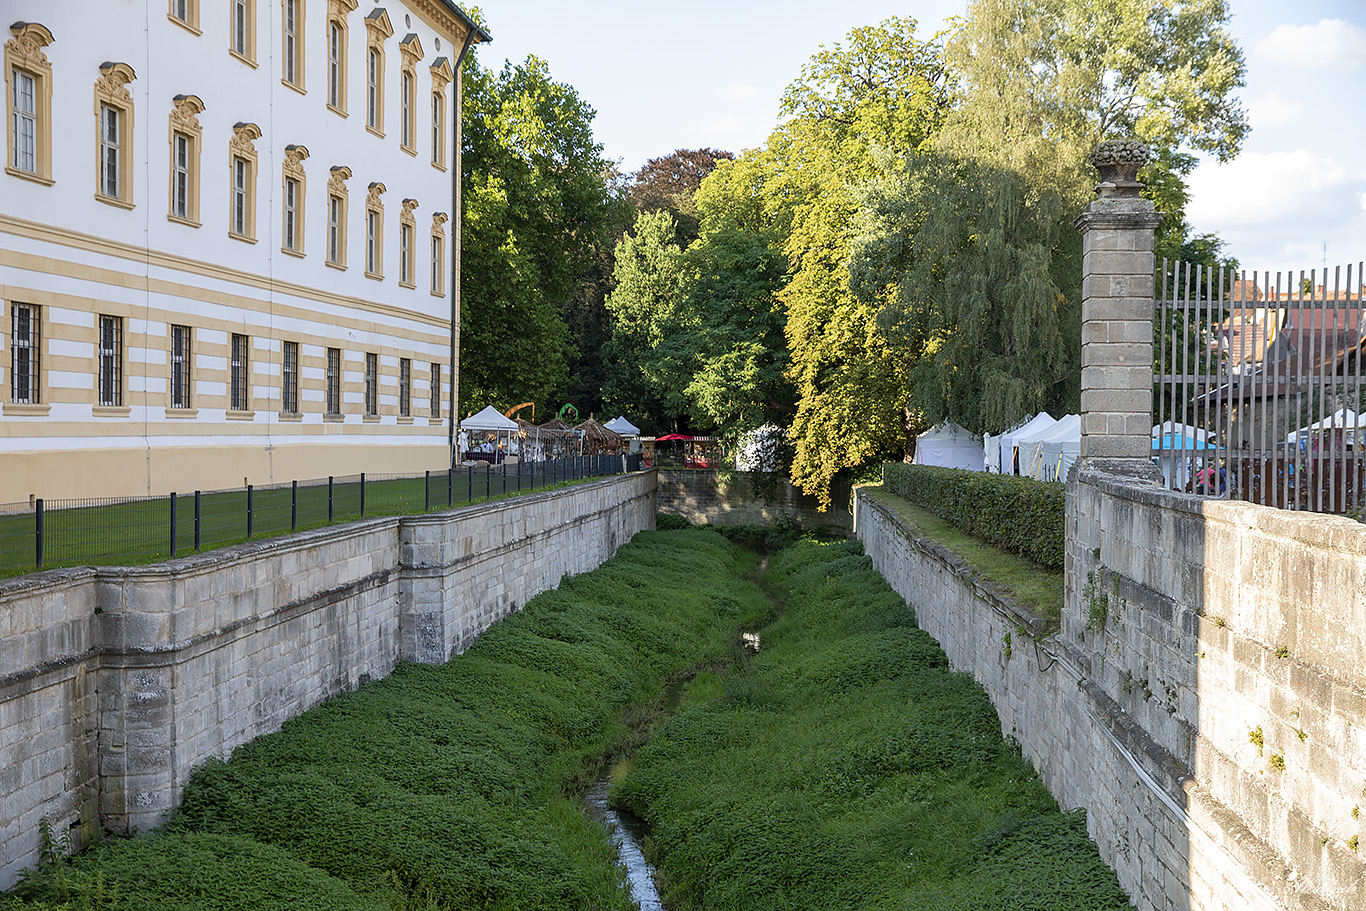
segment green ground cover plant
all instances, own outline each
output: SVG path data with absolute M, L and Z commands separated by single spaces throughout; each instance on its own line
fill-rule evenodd
M 1062 814 L 1015 746 L 1002 740 L 997 716 L 985 694 L 969 676 L 950 672 L 943 651 L 915 623 L 912 611 L 874 570 L 856 542 L 802 542 L 772 558 L 768 581 L 783 593 L 783 615 L 761 630 L 757 654 L 737 644 L 727 665 L 698 673 L 685 690 L 679 708 L 639 753 L 611 797 L 649 822 L 666 902 L 673 911 L 765 911 L 769 909 L 1011 909 L 1017 911 L 1128 909 L 1128 899 L 1088 838 L 1082 812 Z
M 640 533 L 602 568 L 567 580 L 484 633 L 466 653 L 441 666 L 403 665 L 392 676 L 332 700 L 234 752 L 229 761 L 211 761 L 197 770 L 172 821 L 157 832 L 93 849 L 72 860 L 44 864 L 12 895 L 0 898 L 0 909 L 223 909 L 291 908 L 414 911 L 430 909 L 630 909 L 611 840 L 583 809 L 578 796 L 609 761 L 643 741 L 668 682 L 692 666 L 722 664 L 737 629 L 767 623 L 773 604 L 752 585 L 738 587 L 736 581 L 752 573 L 756 558 L 710 531 Z
M 945 519 L 967 534 L 1003 550 L 1024 556 L 1043 566 L 1060 570 L 1063 565 L 1065 546 L 1065 494 L 1063 485 L 1021 477 L 931 466 L 886 463 L 883 472 L 883 484 L 889 491 Z
M 964 533 L 949 521 L 890 492 L 887 488 L 863 487 L 860 494 L 884 503 L 893 509 L 901 520 L 916 533 L 943 546 L 964 560 L 975 572 L 1040 617 L 1055 623 L 1059 620 L 1065 595 L 1065 584 L 1062 570 L 1044 567 L 1027 558 L 1001 550 Z

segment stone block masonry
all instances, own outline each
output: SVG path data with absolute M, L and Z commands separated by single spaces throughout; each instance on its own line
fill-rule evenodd
M 821 513 L 817 498 L 800 492 L 781 476 L 769 482 L 761 473 L 721 470 L 691 469 L 659 469 L 659 512 L 678 514 L 694 524 L 730 525 L 745 524 L 772 524 L 778 520 L 790 521 L 800 528 L 847 536 L 852 530 L 853 518 L 849 507 L 852 487 L 843 479 L 832 484 L 832 504 L 829 510 Z
M 595 569 L 637 532 L 655 525 L 655 475 L 643 472 L 426 516 L 373 519 L 267 540 L 145 567 L 56 570 L 0 582 L 0 888 L 7 888 L 39 858 L 39 821 L 45 817 L 79 848 L 105 828 L 120 831 L 155 826 L 177 802 L 194 767 L 264 733 L 333 696 L 390 673 L 401 659 L 438 664 L 465 649 L 488 626 L 567 576 Z
M 873 488 L 859 491 L 856 507 L 857 533 L 878 569 L 915 609 L 918 623 L 939 641 L 954 668 L 973 674 L 996 704 L 1004 732 L 1015 737 L 1063 808 L 1085 807 L 1096 844 L 1141 911 L 1218 911 L 1225 908 L 1355 911 L 1366 906 L 1366 866 L 1359 852 L 1366 785 L 1366 525 L 1172 493 L 1081 466 L 1068 483 L 1067 597 L 1058 633 L 1050 635 L 1027 613 L 981 582 L 956 558 L 911 532 Z

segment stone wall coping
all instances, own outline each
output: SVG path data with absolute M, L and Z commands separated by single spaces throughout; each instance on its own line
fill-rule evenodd
M 567 493 L 576 493 L 604 489 L 627 481 L 638 480 L 655 471 L 650 470 L 606 477 L 599 480 L 581 483 L 568 487 L 560 487 L 529 493 L 524 493 L 504 498 L 500 495 L 483 503 L 452 508 L 438 512 L 400 517 L 405 524 L 420 525 L 443 524 L 456 515 L 474 517 L 502 511 L 510 506 L 531 505 L 543 502 L 547 499 Z
M 1233 500 L 1226 500 L 1167 490 L 1155 484 L 1140 482 L 1087 467 L 1079 462 L 1077 480 L 1082 484 L 1093 487 L 1109 495 L 1144 505 L 1169 510 L 1234 526 L 1256 529 L 1269 535 L 1290 539 L 1307 545 L 1351 553 L 1366 554 L 1366 524 L 1344 517 L 1299 510 L 1288 510 Z
M 98 573 L 97 567 L 80 566 L 39 571 L 6 579 L 0 581 L 0 603 L 23 597 L 30 597 L 60 589 L 67 590 L 80 583 L 94 581 Z

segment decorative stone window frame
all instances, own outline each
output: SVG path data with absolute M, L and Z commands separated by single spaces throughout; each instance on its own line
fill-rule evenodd
M 415 157 L 417 156 L 417 138 L 419 131 L 419 124 L 417 80 L 417 63 L 425 56 L 419 37 L 414 33 L 409 33 L 400 41 L 401 63 L 400 96 L 400 146 L 403 151 Z
M 281 252 L 301 258 L 305 256 L 306 192 L 306 176 L 302 162 L 309 157 L 309 150 L 303 145 L 291 144 L 286 146 L 282 164 L 282 193 Z M 291 180 L 297 182 L 297 190 L 293 213 L 293 245 L 288 244 L 290 230 L 290 212 L 288 202 L 288 187 Z
M 4 332 L 9 348 L 6 366 L 8 374 L 5 388 L 7 393 L 4 414 L 39 416 L 46 415 L 50 407 L 44 400 L 44 393 L 47 388 L 47 359 L 45 351 L 48 333 L 44 323 L 47 307 L 26 301 L 11 300 L 5 314 Z M 20 308 L 27 309 L 28 333 L 24 343 L 20 343 L 18 329 Z M 19 360 L 23 356 L 27 361 L 23 374 L 28 377 L 27 395 L 19 395 Z
M 205 110 L 202 100 L 191 94 L 179 94 L 173 97 L 173 106 L 169 118 L 168 138 L 170 157 L 168 172 L 168 220 L 196 228 L 200 226 L 200 162 L 202 143 L 202 128 L 197 116 Z M 186 172 L 186 208 L 184 216 L 176 212 L 176 148 L 178 135 L 188 140 Z
M 399 283 L 400 287 L 412 289 L 416 289 L 416 276 L 415 272 L 416 260 L 415 252 L 416 246 L 416 223 L 413 211 L 418 208 L 418 200 L 406 197 L 402 202 L 402 210 L 399 217 L 400 254 Z
M 347 93 L 348 83 L 349 16 L 358 6 L 357 0 L 328 0 L 328 12 L 324 42 L 325 53 L 327 57 L 327 93 L 326 102 L 328 109 L 343 117 L 348 117 Z M 337 46 L 334 53 L 333 28 L 337 29 Z
M 44 25 L 19 21 L 9 27 L 12 37 L 4 45 L 4 69 L 6 116 L 5 128 L 6 144 L 5 172 L 10 175 L 49 186 L 53 184 L 51 157 L 52 147 L 52 67 L 42 49 L 54 42 L 52 34 Z M 13 131 L 14 115 L 14 85 L 16 69 L 34 80 L 35 168 L 32 172 L 17 166 Z
M 453 79 L 453 71 L 447 58 L 443 56 L 436 59 L 430 69 L 432 84 L 432 121 L 430 125 L 432 134 L 431 166 L 445 172 L 447 166 L 447 126 L 448 114 L 446 89 Z
M 366 200 L 365 277 L 383 281 L 383 204 L 380 197 L 386 189 L 383 183 L 373 182 L 369 186 Z
M 134 140 L 134 99 L 127 87 L 137 76 L 128 64 L 120 62 L 104 62 L 100 67 L 101 76 L 94 83 L 94 109 L 96 125 L 96 185 L 95 198 L 101 202 L 128 209 L 134 208 L 133 184 Z M 105 157 L 106 127 L 102 111 L 106 107 L 115 112 L 118 119 L 119 160 L 116 181 L 116 195 L 109 195 L 106 191 Z
M 233 127 L 233 137 L 229 140 L 228 157 L 229 174 L 228 179 L 229 196 L 228 217 L 228 234 L 233 239 L 254 244 L 257 240 L 256 221 L 257 176 L 259 169 L 258 155 L 254 142 L 263 135 L 256 123 L 238 122 Z M 236 231 L 236 197 L 237 193 L 236 162 L 240 159 L 245 162 L 244 213 L 244 231 Z
M 327 265 L 343 271 L 347 269 L 347 231 L 349 200 L 348 190 L 345 182 L 353 176 L 349 167 L 338 165 L 331 167 L 328 182 L 328 202 L 326 247 L 325 260 Z M 335 199 L 338 210 L 334 221 L 333 205 Z M 336 235 L 334 244 L 334 231 Z
M 229 19 L 228 30 L 230 55 L 252 68 L 257 67 L 257 0 L 228 0 Z M 236 14 L 240 4 L 244 11 L 243 47 L 237 47 L 237 29 Z
M 377 8 L 366 16 L 367 44 L 365 59 L 366 105 L 366 129 L 373 134 L 382 138 L 384 134 L 385 41 L 393 35 L 393 28 L 386 11 L 381 8 Z M 375 63 L 372 71 L 372 51 L 375 56 Z
M 167 394 L 167 411 L 174 415 L 184 415 L 193 411 L 194 395 L 193 389 L 195 344 L 193 327 L 186 324 L 170 324 L 167 340 L 168 347 L 167 352 L 169 371 Z M 183 337 L 183 347 L 177 355 L 176 342 L 178 334 Z M 176 395 L 179 390 L 181 397 L 178 402 Z
M 199 0 L 168 0 L 168 10 L 167 17 L 173 23 L 189 31 L 196 36 L 201 35 L 200 20 Z M 178 6 L 184 6 L 184 16 L 179 15 Z
M 446 212 L 438 212 L 433 215 L 431 230 L 431 287 L 430 292 L 434 297 L 445 298 L 445 278 L 446 264 L 445 259 L 446 237 L 445 225 L 449 218 Z
M 281 30 L 280 34 L 281 48 L 281 83 L 303 94 L 306 94 L 305 76 L 306 24 L 306 0 L 281 0 Z M 294 58 L 293 74 L 288 70 L 290 50 L 289 43 L 291 36 L 288 24 L 289 11 L 291 2 L 294 6 L 293 46 Z

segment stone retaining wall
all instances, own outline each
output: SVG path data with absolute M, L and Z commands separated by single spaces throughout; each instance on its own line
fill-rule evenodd
M 1068 485 L 1068 594 L 1058 635 L 1050 635 L 1029 613 L 981 582 L 955 556 L 911 533 L 875 487 L 858 491 L 856 529 L 875 565 L 915 609 L 918 622 L 942 644 L 954 668 L 971 673 L 993 698 L 1005 733 L 1015 737 L 1063 808 L 1085 807 L 1098 847 L 1140 909 L 1357 909 L 1366 906 L 1366 866 L 1348 844 L 1363 829 L 1352 808 L 1366 805 L 1366 727 L 1360 657 L 1366 650 L 1366 527 L 1340 520 L 1186 497 L 1080 469 Z M 1262 749 L 1250 739 L 1260 725 Z
M 849 508 L 851 489 L 847 481 L 838 481 L 832 485 L 832 506 L 827 512 L 820 512 L 817 498 L 802 493 L 781 476 L 770 485 L 754 483 L 757 473 L 709 469 L 662 469 L 657 469 L 659 478 L 659 512 L 679 515 L 696 524 L 730 525 L 743 524 L 771 524 L 783 518 L 804 529 L 847 535 L 852 532 L 853 517 Z
M 401 659 L 438 663 L 465 649 L 484 629 L 564 577 L 594 569 L 635 533 L 655 524 L 655 477 L 643 472 L 426 516 L 366 520 L 248 544 L 146 567 L 56 570 L 0 582 L 0 888 L 6 888 L 39 857 L 39 820 L 49 818 L 58 837 L 69 832 L 76 847 L 89 842 L 102 826 L 118 831 L 155 826 L 176 802 L 194 766 L 267 732 L 330 697 L 390 673 Z

